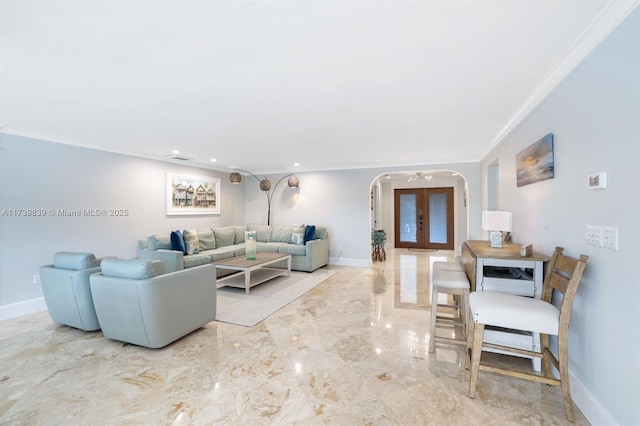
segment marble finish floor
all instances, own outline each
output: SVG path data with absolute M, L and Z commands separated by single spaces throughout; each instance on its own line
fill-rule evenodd
M 568 425 L 559 388 L 481 372 L 475 400 L 468 397 L 468 376 L 461 347 L 438 344 L 436 354 L 429 354 L 430 265 L 435 260 L 452 260 L 453 252 L 417 252 L 401 249 L 388 251 L 387 261 L 365 268 L 328 266 L 339 271 L 334 276 L 253 328 L 213 322 L 163 349 L 152 350 L 105 339 L 101 332 L 85 332 L 52 323 L 46 311 L 0 322 L 0 425 L 400 425 Z M 531 368 L 529 360 L 493 355 L 495 362 L 507 362 L 519 368 Z M 589 424 L 576 406 L 576 425 Z

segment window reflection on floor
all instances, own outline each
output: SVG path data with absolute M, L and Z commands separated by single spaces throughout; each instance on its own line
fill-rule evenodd
M 393 261 L 393 283 L 395 294 L 394 303 L 394 307 L 402 309 L 413 309 L 426 310 L 430 309 L 431 281 L 431 273 L 433 262 L 438 261 L 452 261 L 454 256 L 454 252 L 447 250 L 434 250 L 422 251 L 407 249 L 389 249 L 386 263 L 389 268 Z
M 413 255 L 400 255 L 400 274 L 401 278 L 400 283 L 400 303 L 408 303 L 417 304 L 417 256 Z

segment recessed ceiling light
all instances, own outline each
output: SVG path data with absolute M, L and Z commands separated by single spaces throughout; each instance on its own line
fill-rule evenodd
M 297 162 L 293 164 L 295 165 L 293 166 L 297 167 L 301 164 Z
M 218 161 L 214 158 L 211 158 L 210 160 L 211 162 L 215 162 Z
M 173 152 L 171 153 L 175 154 L 179 154 L 180 152 L 179 150 L 175 149 L 171 151 Z

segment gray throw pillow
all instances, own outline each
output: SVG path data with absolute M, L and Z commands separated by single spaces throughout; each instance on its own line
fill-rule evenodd
M 216 248 L 216 242 L 212 228 L 208 228 L 197 231 L 198 241 L 199 239 L 199 245 L 200 251 L 208 250 L 212 250 Z
M 233 245 L 235 240 L 235 230 L 232 226 L 227 228 L 215 228 L 214 231 L 216 242 L 216 247 L 219 248 L 227 246 Z

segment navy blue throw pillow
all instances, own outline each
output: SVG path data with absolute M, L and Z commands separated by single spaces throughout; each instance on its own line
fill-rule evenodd
M 172 250 L 181 251 L 184 255 L 186 252 L 186 248 L 182 234 L 183 233 L 179 230 L 175 231 L 172 231 L 170 237 Z
M 303 244 L 306 244 L 308 240 L 309 241 L 315 239 L 315 235 L 316 227 L 313 225 L 307 225 L 305 229 L 304 240 Z

